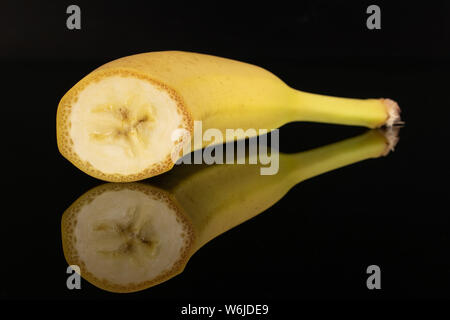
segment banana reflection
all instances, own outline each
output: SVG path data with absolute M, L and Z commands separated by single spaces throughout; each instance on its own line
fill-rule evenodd
M 262 212 L 277 202 L 294 186 L 304 180 L 335 169 L 367 159 L 387 155 L 397 141 L 397 133 L 392 131 L 371 130 L 359 136 L 326 146 L 300 153 L 279 155 L 279 172 L 275 175 L 260 175 L 260 165 L 234 165 L 230 164 L 207 166 L 195 165 L 177 167 L 167 174 L 151 180 L 151 184 L 146 183 L 104 184 L 87 192 L 66 210 L 62 219 L 62 234 L 64 254 L 68 264 L 80 266 L 82 277 L 96 286 L 112 292 L 130 292 L 142 290 L 167 280 L 181 272 L 192 255 L 206 243 L 215 237 Z

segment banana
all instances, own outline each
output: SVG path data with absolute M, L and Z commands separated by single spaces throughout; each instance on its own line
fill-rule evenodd
M 87 174 L 106 181 L 125 182 L 141 180 L 171 170 L 177 157 L 184 155 L 182 146 L 186 143 L 186 136 L 174 138 L 173 134 L 179 130 L 189 133 L 188 139 L 192 138 L 194 121 L 201 121 L 204 129 L 215 128 L 222 132 L 226 142 L 246 137 L 246 130 L 251 128 L 272 130 L 292 121 L 312 121 L 377 128 L 384 125 L 391 126 L 400 122 L 398 105 L 390 99 L 355 99 L 331 97 L 303 92 L 291 88 L 269 71 L 253 65 L 228 59 L 202 54 L 174 51 L 144 53 L 126 57 L 107 63 L 90 73 L 66 93 L 60 101 L 57 112 L 57 144 L 62 155 Z M 241 128 L 244 132 L 228 138 L 225 130 Z M 205 148 L 207 142 L 192 144 L 191 150 Z
M 369 131 L 365 134 L 323 147 L 295 154 L 280 154 L 280 172 L 275 175 L 260 175 L 258 165 L 240 165 L 180 166 L 168 173 L 154 179 L 152 184 L 136 183 L 107 183 L 90 190 L 73 203 L 63 214 L 61 225 L 64 255 L 69 265 L 78 265 L 83 278 L 98 287 L 108 291 L 125 293 L 142 290 L 165 281 L 182 272 L 190 257 L 205 244 L 217 236 L 262 212 L 277 202 L 297 183 L 329 171 L 367 159 L 387 155 L 397 142 L 398 138 L 395 130 L 388 133 L 379 129 Z

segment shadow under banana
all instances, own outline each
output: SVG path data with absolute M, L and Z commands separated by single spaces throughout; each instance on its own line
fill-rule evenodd
M 397 132 L 395 127 L 389 131 L 371 130 L 359 136 L 308 151 L 294 154 L 279 154 L 279 172 L 274 175 L 260 175 L 260 165 L 248 164 L 229 164 L 206 166 L 201 165 L 179 166 L 167 174 L 154 179 L 150 183 L 108 183 L 91 189 L 74 202 L 64 213 L 61 226 L 64 255 L 69 265 L 78 265 L 83 278 L 99 288 L 114 292 L 132 292 L 142 290 L 165 281 L 182 272 L 190 257 L 207 242 L 228 230 L 257 215 L 276 203 L 294 186 L 302 181 L 329 171 L 367 159 L 387 155 L 397 142 Z

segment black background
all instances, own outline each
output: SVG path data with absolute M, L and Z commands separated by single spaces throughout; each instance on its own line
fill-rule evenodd
M 442 1 L 433 2 L 296 1 L 296 6 L 277 3 L 245 5 L 226 2 L 205 4 L 163 5 L 157 2 L 59 1 L 53 3 L 3 1 L 0 15 L 0 65 L 4 81 L 2 99 L 4 181 L 7 192 L 3 194 L 0 298 L 5 299 L 106 299 L 162 301 L 175 307 L 187 303 L 221 303 L 233 301 L 261 303 L 311 299 L 373 299 L 450 298 L 450 240 L 446 154 L 448 145 L 450 36 L 449 5 Z M 370 160 L 328 173 L 297 185 L 280 201 L 266 212 L 212 241 L 193 256 L 182 274 L 158 286 L 136 293 L 122 295 L 105 292 L 83 281 L 81 290 L 69 291 L 66 287 L 66 265 L 61 246 L 60 219 L 65 209 L 82 194 L 102 182 L 86 175 L 70 164 L 57 152 L 55 128 L 57 103 L 67 90 L 94 68 L 115 58 L 140 52 L 175 49 L 213 54 L 259 65 L 273 72 L 291 86 L 305 91 L 348 97 L 390 97 L 399 102 L 406 125 L 400 132 L 401 139 L 396 151 L 385 158 Z M 363 128 L 292 122 L 280 129 L 281 152 L 297 152 L 333 142 L 365 132 Z M 382 8 L 382 30 L 367 30 L 366 7 L 373 2 Z M 382 290 L 366 289 L 366 267 L 372 264 L 380 265 L 382 272 Z M 66 7 L 78 3 L 82 13 L 82 30 L 66 29 Z M 381 195 L 382 203 L 371 200 Z

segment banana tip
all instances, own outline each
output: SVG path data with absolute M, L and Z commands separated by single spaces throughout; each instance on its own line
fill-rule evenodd
M 396 127 L 390 126 L 392 127 L 387 127 L 380 130 L 385 138 L 386 140 L 386 147 L 383 153 L 382 152 L 382 156 L 387 156 L 390 152 L 394 151 L 396 146 L 399 141 L 399 135 L 400 127 L 398 126 L 394 126 Z
M 388 117 L 385 123 L 386 128 L 387 127 L 391 127 L 397 125 L 403 125 L 404 123 L 401 119 L 400 115 L 401 111 L 400 107 L 398 106 L 397 102 L 394 101 L 390 99 L 386 99 L 382 98 L 382 102 L 383 102 L 387 109 Z

